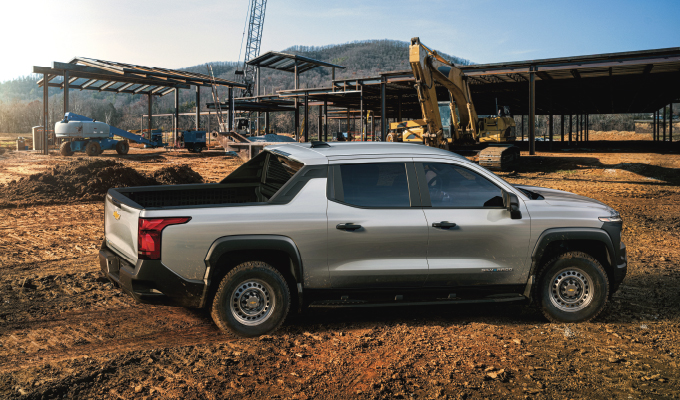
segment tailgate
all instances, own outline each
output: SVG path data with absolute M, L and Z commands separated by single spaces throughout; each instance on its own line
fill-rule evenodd
M 111 193 L 108 193 L 105 202 L 105 235 L 106 243 L 108 247 L 133 264 L 136 263 L 138 256 L 138 249 L 137 245 L 138 239 L 138 221 L 141 209 L 129 205 L 112 197 Z

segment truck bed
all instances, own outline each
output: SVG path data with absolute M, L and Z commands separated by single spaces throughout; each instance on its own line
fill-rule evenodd
M 234 204 L 265 202 L 275 193 L 262 184 L 198 184 L 138 187 L 130 188 L 116 188 L 109 191 L 113 198 L 133 206 L 128 199 L 137 204 L 138 208 L 147 209 L 187 206 L 200 206 Z M 121 199 L 116 193 L 123 196 L 127 199 Z

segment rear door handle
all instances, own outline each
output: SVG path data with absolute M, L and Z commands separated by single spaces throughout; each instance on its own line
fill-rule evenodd
M 443 222 L 436 223 L 432 223 L 432 227 L 444 229 L 448 229 L 456 226 L 456 223 L 451 223 L 447 221 L 441 221 Z
M 336 229 L 342 230 L 353 231 L 362 228 L 362 226 L 357 224 L 349 223 L 343 223 L 345 224 L 340 224 L 336 225 Z

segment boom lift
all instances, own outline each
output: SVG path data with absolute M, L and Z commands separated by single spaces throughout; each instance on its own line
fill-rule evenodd
M 499 116 L 479 118 L 471 98 L 469 86 L 461 69 L 421 43 L 418 37 L 412 39 L 409 49 L 409 60 L 415 79 L 415 86 L 421 107 L 423 118 L 418 120 L 404 121 L 391 124 L 391 131 L 388 136 L 387 141 L 399 141 L 422 142 L 426 145 L 454 151 L 463 149 L 463 147 L 479 144 L 490 144 L 479 152 L 479 164 L 492 169 L 506 170 L 519 160 L 520 150 L 511 144 L 501 144 L 515 141 L 515 123 L 513 118 L 505 115 L 508 109 L 500 110 Z M 450 98 L 447 111 L 437 100 L 436 83 L 440 84 L 448 90 Z M 443 125 L 441 111 L 445 111 L 444 116 L 450 115 L 449 129 Z M 434 66 L 434 62 L 444 64 L 438 68 Z

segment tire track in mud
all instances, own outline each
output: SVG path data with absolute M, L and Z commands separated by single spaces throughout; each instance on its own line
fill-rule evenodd
M 56 318 L 41 319 L 0 325 L 0 373 L 25 368 L 33 364 L 53 362 L 86 356 L 91 357 L 124 353 L 141 350 L 228 342 L 234 340 L 228 335 L 224 334 L 215 327 L 207 316 L 195 311 L 180 308 L 140 305 L 119 309 L 106 309 L 94 311 L 65 313 Z

